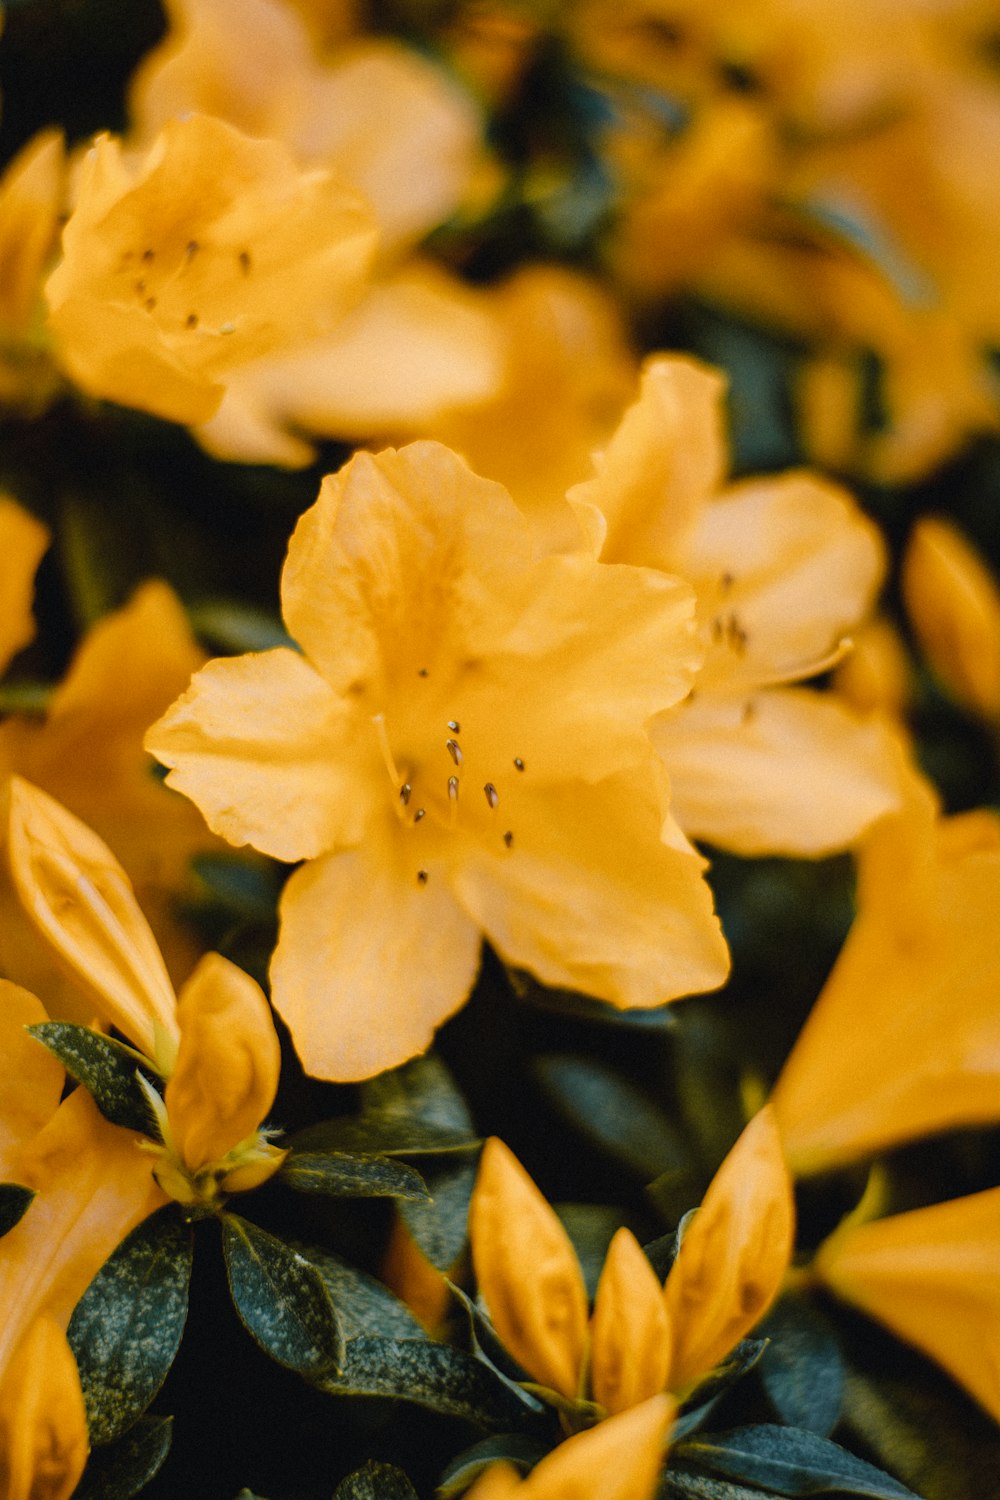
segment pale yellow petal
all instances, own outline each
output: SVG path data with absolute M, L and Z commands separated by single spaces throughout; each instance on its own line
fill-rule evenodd
M 17 776 L 11 778 L 7 851 L 14 882 L 24 910 L 74 980 L 92 998 L 98 1010 L 151 1058 L 158 1055 L 157 1037 L 176 1037 L 175 998 L 158 946 L 136 902 L 128 877 L 101 839 L 50 796 Z
M 653 1500 L 664 1462 L 667 1439 L 675 1408 L 669 1397 L 662 1394 L 568 1439 L 540 1462 L 523 1483 L 517 1494 L 524 1500 Z
M 759 1112 L 743 1132 L 717 1172 L 700 1207 L 683 1236 L 678 1254 L 665 1284 L 664 1295 L 673 1333 L 670 1388 L 678 1392 L 707 1374 L 752 1330 L 778 1293 L 790 1261 L 794 1239 L 794 1207 L 791 1184 L 773 1112 L 769 1106 Z
M 670 846 L 662 840 L 663 804 L 649 767 L 593 784 L 573 780 L 532 790 L 529 766 L 503 795 L 494 815 L 493 840 L 472 845 L 454 870 L 455 891 L 506 961 L 529 970 L 549 985 L 577 990 L 623 1007 L 651 1007 L 683 995 L 717 987 L 726 977 L 729 956 L 714 913 L 701 859 L 691 851 Z M 501 834 L 511 832 L 509 849 Z
M 181 1034 L 177 1056 L 164 1096 L 175 1148 L 191 1172 L 220 1159 L 259 1128 L 273 1104 L 280 1071 L 280 1046 L 265 996 L 253 978 L 216 952 L 205 955 L 178 997 L 177 1014 Z
M 503 1344 L 533 1380 L 572 1400 L 580 1395 L 587 1341 L 587 1297 L 578 1260 L 567 1235 L 554 1212 L 512 1152 L 494 1136 L 485 1146 L 470 1207 L 469 1225 L 474 1268 L 480 1292 Z
M 11 161 L 0 179 L 0 324 L 5 342 L 28 336 L 42 295 L 42 280 L 57 240 L 59 216 L 64 193 L 65 153 L 62 132 L 56 129 L 46 129 L 33 136 Z
M 350 706 L 341 702 L 307 661 L 286 647 L 271 651 L 212 661 L 193 678 L 190 688 L 147 733 L 146 747 L 172 769 L 167 783 L 196 801 L 211 829 L 235 845 L 251 844 L 262 852 L 290 861 L 312 857 L 331 847 L 356 843 L 362 833 L 367 799 L 364 762 L 356 772 L 347 758 L 359 735 L 358 721 Z
M 1000 1421 L 1000 1188 L 836 1232 L 820 1249 L 813 1265 L 817 1275 L 839 1297 L 868 1313 L 937 1361 L 982 1403 L 994 1418 Z
M 308 1073 L 338 1082 L 370 1077 L 428 1049 L 434 1032 L 468 997 L 479 965 L 480 930 L 459 907 L 449 887 L 445 868 L 428 860 L 425 882 L 392 827 L 372 826 L 358 849 L 322 857 L 292 874 L 282 894 L 280 936 L 271 967 L 272 996 Z
M 49 531 L 27 511 L 6 495 L 0 494 L 0 629 L 0 672 L 4 671 L 14 655 L 34 637 L 35 629 L 32 608 L 35 570 L 50 541 Z
M 596 505 L 606 518 L 608 529 L 602 555 L 604 561 L 646 565 L 671 571 L 702 507 L 723 481 L 726 453 L 722 407 L 724 387 L 722 375 L 688 358 L 657 356 L 647 360 L 642 371 L 640 396 L 627 410 L 606 448 L 594 458 L 595 477 L 571 489 L 569 500 Z
M 612 1239 L 598 1285 L 591 1325 L 591 1382 L 593 1398 L 611 1414 L 634 1407 L 666 1388 L 671 1356 L 670 1326 L 661 1286 L 643 1250 L 629 1230 L 621 1228 Z
M 27 1032 L 26 1027 L 47 1021 L 48 1017 L 44 1008 L 33 994 L 6 979 L 0 979 L 0 1055 L 4 1062 L 0 1077 L 0 1180 L 17 1180 L 17 1154 L 21 1146 L 29 1143 L 48 1121 L 58 1106 L 65 1079 L 64 1069 L 51 1052 Z
M 39 1316 L 17 1344 L 0 1378 L 0 1491 L 6 1500 L 69 1500 L 83 1473 L 89 1450 L 87 1418 L 78 1370 L 64 1333 L 52 1317 Z
M 875 820 L 896 808 L 900 802 L 898 751 L 894 739 L 880 722 L 861 718 L 831 696 L 800 689 L 775 689 L 738 697 L 697 693 L 689 701 L 653 720 L 650 736 L 670 775 L 673 814 L 688 835 L 743 855 L 778 854 L 813 857 L 843 849 L 857 840 Z
M 1000 587 L 980 556 L 954 525 L 945 519 L 925 515 L 914 528 L 904 560 L 902 578 L 904 600 L 917 637 L 930 664 L 951 693 L 971 710 L 991 718 L 1000 716 Z

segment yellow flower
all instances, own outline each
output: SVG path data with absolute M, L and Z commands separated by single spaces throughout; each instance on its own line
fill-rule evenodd
M 32 609 L 34 573 L 49 542 L 49 533 L 44 526 L 6 494 L 0 493 L 0 536 L 3 544 L 0 548 L 0 596 L 3 600 L 3 608 L 0 612 L 0 673 L 6 670 L 12 657 L 34 637 L 35 627 Z
M 468 1500 L 503 1500 L 512 1495 L 518 1500 L 652 1500 L 660 1473 L 673 1411 L 672 1403 L 661 1394 L 595 1428 L 571 1437 L 540 1461 L 527 1477 L 520 1480 L 514 1467 L 504 1464 L 492 1465 L 468 1491 Z
M 24 1335 L 0 1374 L 0 1495 L 5 1500 L 70 1500 L 85 1467 L 89 1446 L 85 1406 L 77 1368 L 63 1331 L 50 1317 L 40 1316 Z
M 844 634 L 868 609 L 884 572 L 884 547 L 877 529 L 839 486 L 798 471 L 723 487 L 725 460 L 721 376 L 691 360 L 658 355 L 644 365 L 640 393 L 595 461 L 595 477 L 570 489 L 569 499 L 605 562 L 651 565 L 688 579 L 698 595 L 697 620 L 706 655 L 688 698 L 652 721 L 652 738 L 669 772 L 675 816 L 686 834 L 744 854 L 777 853 L 816 856 L 844 847 L 899 802 L 897 755 L 893 740 L 878 721 L 863 719 L 831 696 L 784 685 L 823 671 L 842 655 Z
M 365 201 L 321 169 L 303 173 L 278 142 L 250 138 L 218 119 L 195 115 L 167 124 L 142 163 L 129 164 L 115 138 L 100 136 L 83 162 L 76 203 L 63 235 L 63 258 L 46 287 L 61 363 L 85 391 L 188 424 L 206 421 L 220 405 L 229 373 L 260 355 L 322 331 L 360 294 L 375 245 L 375 225 Z
M 685 693 L 693 665 L 690 594 L 682 583 L 650 570 L 604 567 L 586 553 L 534 557 L 526 523 L 502 488 L 473 475 L 457 457 L 435 443 L 374 455 L 362 453 L 323 484 L 317 504 L 300 519 L 281 580 L 285 621 L 305 655 L 283 650 L 211 663 L 149 735 L 146 743 L 172 770 L 169 782 L 196 800 L 214 831 L 282 859 L 308 861 L 285 885 L 272 979 L 274 1000 L 310 1073 L 344 1080 L 373 1074 L 426 1048 L 434 1028 L 462 1004 L 475 977 L 482 932 L 511 963 L 531 969 L 546 983 L 576 988 L 621 1006 L 648 1006 L 722 982 L 727 961 L 698 858 L 683 842 L 663 842 L 664 788 L 645 734 L 648 715 Z
M 64 198 L 65 156 L 61 132 L 52 129 L 39 132 L 21 149 L 0 178 L 0 402 L 32 415 L 43 409 L 60 385 L 41 334 L 44 315 L 43 281 L 58 243 L 59 218 Z
M 1000 1188 L 872 1222 L 842 1226 L 819 1248 L 813 1268 L 818 1278 L 840 1298 L 860 1308 L 937 1361 L 976 1398 L 995 1419 L 1000 1420 Z
M 247 974 L 217 953 L 206 954 L 176 998 L 156 943 L 135 901 L 126 875 L 101 840 L 44 792 L 15 776 L 10 786 L 9 855 L 14 884 L 28 916 L 84 992 L 90 995 L 101 1021 L 116 1026 L 168 1081 L 162 1099 L 150 1085 L 146 1090 L 164 1145 L 146 1147 L 158 1158 L 153 1175 L 168 1194 L 183 1203 L 213 1207 L 221 1194 L 256 1187 L 279 1168 L 286 1153 L 270 1144 L 261 1123 L 274 1101 L 280 1069 L 280 1048 L 263 992 Z
M 922 648 L 933 670 L 953 696 L 970 710 L 992 720 L 1000 719 L 1000 588 L 981 557 L 949 520 L 926 515 L 914 526 L 903 562 L 902 587 L 908 614 Z
M 773 1100 L 790 1163 L 798 1174 L 815 1172 L 935 1130 L 1000 1119 L 1000 1015 L 996 999 L 1000 973 L 1000 819 L 986 811 L 941 820 L 932 790 L 911 772 L 904 809 L 876 826 L 862 847 L 859 871 L 858 914 L 841 954 L 788 1059 L 774 1091 Z
M 557 1217 L 510 1151 L 496 1137 L 487 1141 L 470 1209 L 470 1238 L 477 1281 L 501 1341 L 534 1382 L 552 1394 L 572 1422 L 575 1407 L 579 1424 L 635 1407 L 664 1389 L 681 1396 L 714 1368 L 764 1314 L 779 1289 L 792 1253 L 794 1222 L 791 1186 L 772 1112 L 765 1107 L 746 1128 L 712 1181 L 702 1205 L 684 1232 L 675 1261 L 662 1287 L 633 1235 L 620 1228 L 610 1246 L 589 1320 L 583 1276 L 571 1244 Z

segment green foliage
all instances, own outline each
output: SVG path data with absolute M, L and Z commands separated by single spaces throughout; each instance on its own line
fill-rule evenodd
M 331 1251 L 315 1245 L 301 1246 L 302 1252 L 321 1277 L 345 1339 L 350 1340 L 361 1335 L 372 1335 L 393 1339 L 417 1339 L 426 1337 L 422 1326 L 403 1304 L 380 1282 L 340 1258 Z
M 350 1154 L 342 1152 L 293 1152 L 289 1154 L 278 1175 L 285 1185 L 299 1192 L 352 1197 L 385 1197 L 420 1200 L 429 1198 L 427 1186 L 416 1170 L 387 1156 Z
M 324 1281 L 317 1269 L 298 1252 L 274 1236 L 234 1214 L 226 1213 L 221 1219 L 226 1271 L 234 1304 L 244 1326 L 265 1353 L 278 1362 L 314 1380 L 340 1370 L 344 1354 L 343 1340 Z
M 920 1500 L 902 1484 L 832 1442 L 813 1433 L 784 1426 L 758 1424 L 687 1440 L 674 1449 L 676 1460 L 787 1497 L 841 1493 L 871 1500 Z
M 173 1205 L 167 1205 L 138 1225 L 107 1260 L 78 1303 L 69 1324 L 68 1338 L 79 1368 L 92 1443 L 99 1445 L 112 1443 L 140 1417 L 160 1389 L 177 1352 L 187 1316 L 193 1245 L 189 1229 L 181 1222 Z
M 416 1493 L 405 1474 L 393 1466 L 375 1462 L 368 1462 L 360 1469 L 343 1480 L 334 1493 L 333 1500 L 416 1500 Z
M 92 1452 L 84 1475 L 73 1500 L 130 1500 L 152 1480 L 161 1468 L 170 1450 L 173 1424 L 172 1418 L 147 1416 L 140 1418 L 116 1444 Z
M 8 1233 L 21 1220 L 36 1195 L 34 1190 L 15 1183 L 0 1183 L 0 1237 Z
M 111 1123 L 158 1139 L 159 1135 L 145 1095 L 137 1078 L 140 1072 L 161 1089 L 163 1085 L 146 1059 L 129 1047 L 83 1026 L 60 1021 L 50 1021 L 31 1026 L 27 1029 L 56 1056 L 71 1076 L 91 1093 L 99 1110 Z
M 439 1500 L 450 1500 L 463 1493 L 490 1464 L 503 1460 L 526 1473 L 546 1454 L 547 1448 L 535 1439 L 521 1434 L 506 1433 L 482 1441 L 467 1449 L 449 1464 L 442 1475 L 437 1491 Z
M 790 1293 L 775 1305 L 757 1331 L 771 1340 L 760 1361 L 759 1374 L 770 1401 L 783 1422 L 826 1437 L 832 1432 L 839 1418 L 843 1402 L 845 1374 L 843 1358 L 831 1325 L 811 1303 Z

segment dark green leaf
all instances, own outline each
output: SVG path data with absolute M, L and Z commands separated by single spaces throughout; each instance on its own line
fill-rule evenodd
M 415 1121 L 455 1136 L 463 1133 L 468 1141 L 474 1138 L 472 1119 L 464 1099 L 449 1071 L 439 1057 L 429 1053 L 361 1084 L 362 1114 L 379 1116 L 384 1120 Z
M 602 1204 L 557 1204 L 556 1212 L 572 1243 L 580 1263 L 589 1299 L 593 1299 L 611 1240 L 623 1221 L 622 1211 Z
M 71 1076 L 91 1093 L 99 1110 L 112 1123 L 159 1139 L 159 1133 L 137 1076 L 140 1069 L 162 1091 L 162 1081 L 158 1080 L 152 1066 L 127 1046 L 82 1026 L 64 1022 L 43 1022 L 28 1028 L 59 1060 Z
M 515 1433 L 506 1433 L 482 1441 L 469 1448 L 447 1465 L 438 1484 L 436 1494 L 439 1500 L 450 1500 L 463 1493 L 490 1464 L 504 1460 L 526 1474 L 548 1451 L 547 1446 L 532 1437 Z
M 391 1465 L 371 1461 L 342 1481 L 334 1493 L 333 1500 L 417 1500 L 416 1493 L 406 1475 L 400 1470 Z
M 7 1234 L 21 1219 L 35 1197 L 35 1190 L 15 1183 L 0 1183 L 0 1237 Z
M 662 1500 L 778 1500 L 773 1491 L 754 1486 L 753 1488 L 690 1469 L 683 1465 L 675 1463 L 672 1455 L 658 1491 Z
M 350 1197 L 389 1197 L 418 1200 L 430 1197 L 425 1181 L 415 1169 L 390 1157 L 378 1155 L 356 1155 L 339 1152 L 301 1152 L 291 1151 L 280 1172 L 279 1180 L 296 1191 Z
M 172 1417 L 141 1417 L 126 1435 L 114 1445 L 92 1452 L 80 1486 L 74 1493 L 74 1500 L 129 1500 L 143 1489 L 157 1474 L 169 1452 L 172 1436 Z
M 477 1173 L 477 1162 L 466 1157 L 428 1161 L 424 1168 L 424 1177 L 431 1196 L 427 1201 L 400 1200 L 399 1212 L 416 1243 L 433 1266 L 445 1271 L 452 1268 L 467 1242 L 469 1204 Z
M 643 1181 L 654 1179 L 669 1169 L 688 1170 L 692 1153 L 679 1131 L 652 1099 L 599 1059 L 564 1055 L 539 1056 L 534 1067 L 545 1093 L 574 1127 Z
M 800 1297 L 789 1295 L 775 1305 L 756 1332 L 772 1340 L 760 1361 L 759 1374 L 769 1398 L 782 1421 L 788 1425 L 828 1436 L 837 1424 L 842 1406 L 845 1375 L 843 1360 L 831 1325 L 813 1305 Z
M 481 1139 L 464 1130 L 459 1132 L 417 1120 L 385 1119 L 371 1115 L 331 1119 L 303 1129 L 289 1139 L 293 1150 L 305 1152 L 337 1151 L 392 1156 L 468 1155 L 479 1150 Z
M 344 1337 L 349 1340 L 365 1333 L 389 1338 L 416 1339 L 426 1337 L 422 1326 L 405 1305 L 401 1302 L 379 1281 L 342 1260 L 332 1252 L 319 1246 L 297 1246 L 322 1278 Z
M 296 647 L 277 615 L 233 599 L 218 598 L 200 601 L 189 609 L 191 628 L 214 649 L 231 654 L 265 651 L 277 647 Z
M 160 1388 L 176 1354 L 185 1325 L 192 1260 L 192 1236 L 180 1219 L 173 1204 L 166 1205 L 141 1223 L 109 1257 L 76 1306 L 68 1330 L 68 1338 L 79 1368 L 92 1444 L 111 1444 L 141 1416 Z
M 223 1244 L 228 1280 L 236 1309 L 247 1330 L 264 1351 L 276 1361 L 311 1378 L 339 1369 L 344 1345 L 324 1282 L 316 1268 L 301 1254 L 272 1235 L 236 1215 L 226 1213 L 222 1218 Z
M 781 1496 L 795 1497 L 835 1492 L 864 1497 L 868 1500 L 918 1500 L 911 1491 L 888 1475 L 834 1443 L 811 1432 L 769 1424 L 757 1424 L 689 1440 L 673 1449 L 676 1459 L 720 1475 L 761 1487 L 768 1487 Z
M 743 1339 L 730 1353 L 725 1360 L 700 1382 L 681 1410 L 673 1429 L 673 1440 L 677 1441 L 702 1426 L 712 1410 L 724 1394 L 758 1364 L 767 1347 L 766 1339 Z
M 329 1394 L 384 1397 L 405 1400 L 447 1416 L 458 1417 L 486 1430 L 503 1431 L 511 1427 L 531 1425 L 532 1413 L 505 1384 L 475 1357 L 460 1350 L 423 1340 L 401 1340 L 362 1336 L 347 1342 L 342 1374 L 321 1378 L 318 1385 Z

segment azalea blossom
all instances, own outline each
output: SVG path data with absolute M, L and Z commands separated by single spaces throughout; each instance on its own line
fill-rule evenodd
M 911 771 L 903 810 L 879 823 L 862 846 L 859 865 L 858 913 L 843 949 L 784 1066 L 772 1096 L 789 1160 L 797 1174 L 817 1172 L 937 1130 L 993 1122 L 1000 1118 L 1000 1012 L 996 1000 L 1000 968 L 1000 819 L 987 810 L 942 819 L 931 787 Z
M 49 355 L 43 330 L 44 311 L 43 284 L 57 246 L 60 216 L 65 196 L 65 152 L 61 131 L 47 128 L 31 138 L 8 165 L 0 178 L 0 403 L 32 416 L 43 410 L 60 388 L 61 381 Z
M 302 172 L 281 143 L 251 137 L 210 116 L 193 115 L 167 124 L 142 162 L 128 161 L 117 138 L 100 136 L 83 161 L 74 207 L 63 234 L 63 258 L 46 285 L 58 359 L 86 392 L 188 424 L 207 420 L 221 404 L 228 373 L 260 355 L 328 327 L 360 295 L 378 236 L 369 208 L 357 192 L 320 169 Z
M 0 1483 L 5 1500 L 70 1500 L 85 1467 L 89 1446 L 85 1406 L 77 1368 L 64 1333 L 52 1319 L 42 1316 L 28 1330 L 0 1373 Z
M 1000 589 L 982 557 L 956 527 L 943 517 L 922 516 L 913 529 L 903 563 L 902 588 L 909 617 L 931 667 L 955 698 L 975 713 L 994 721 L 1000 718 Z
M 167 1083 L 162 1095 L 151 1084 L 144 1087 L 163 1144 L 143 1143 L 155 1159 L 153 1175 L 164 1191 L 181 1203 L 212 1208 L 224 1194 L 258 1186 L 279 1168 L 286 1153 L 271 1144 L 261 1123 L 274 1101 L 280 1069 L 280 1048 L 264 995 L 250 976 L 216 952 L 204 956 L 176 998 L 154 938 L 136 903 L 126 875 L 102 841 L 49 796 L 16 776 L 11 781 L 8 844 L 14 885 L 30 919 L 83 991 L 91 995 L 101 1021 L 115 1025 Z
M 512 1153 L 496 1137 L 487 1141 L 470 1210 L 470 1237 L 477 1281 L 500 1339 L 542 1393 L 578 1424 L 633 1408 L 665 1389 L 681 1397 L 719 1364 L 764 1314 L 780 1288 L 791 1257 L 795 1224 L 791 1186 L 772 1110 L 764 1108 L 746 1128 L 713 1179 L 700 1209 L 683 1232 L 676 1258 L 662 1288 L 636 1238 L 623 1227 L 611 1241 L 589 1319 L 586 1290 L 577 1257 L 561 1223 Z
M 649 715 L 685 694 L 699 655 L 691 634 L 692 596 L 684 584 L 655 570 L 600 565 L 588 552 L 534 557 L 528 525 L 506 494 L 438 444 L 416 444 L 398 452 L 360 454 L 323 484 L 318 502 L 298 522 L 281 579 L 285 622 L 304 655 L 285 649 L 211 663 L 148 736 L 147 746 L 172 770 L 168 782 L 196 800 L 214 831 L 282 859 L 307 861 L 284 886 L 272 991 L 308 1072 L 332 1078 L 364 1078 L 426 1049 L 434 1028 L 463 1003 L 476 975 L 482 933 L 509 960 L 552 984 L 581 990 L 620 1006 L 648 1006 L 721 983 L 728 964 L 699 859 L 667 822 L 665 787 L 645 731 Z

